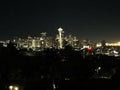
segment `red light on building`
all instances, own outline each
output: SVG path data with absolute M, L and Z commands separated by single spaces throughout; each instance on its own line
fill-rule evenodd
M 86 49 L 89 51 L 92 51 L 92 48 L 90 47 Z

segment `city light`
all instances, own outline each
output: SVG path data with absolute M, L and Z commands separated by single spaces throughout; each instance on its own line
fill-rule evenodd
M 101 43 L 97 43 L 96 46 L 97 47 L 101 47 L 103 45 Z
M 120 42 L 116 42 L 114 43 L 106 43 L 106 46 L 120 46 Z
M 9 90 L 12 90 L 14 86 L 9 86 Z
M 9 90 L 19 90 L 19 87 L 15 85 L 10 85 L 9 88 Z
M 108 42 L 104 41 L 104 42 L 102 41 L 97 43 L 97 42 L 92 41 L 88 39 L 87 40 L 85 39 L 81 40 L 75 36 L 71 34 L 67 35 L 65 35 L 63 30 L 62 28 L 58 28 L 57 30 L 58 32 L 55 37 L 51 37 L 47 36 L 47 33 L 45 32 L 40 33 L 40 36 L 33 36 L 35 37 L 28 36 L 27 38 L 23 38 L 13 39 L 13 43 L 15 44 L 14 47 L 16 47 L 17 50 L 26 49 L 27 51 L 31 51 L 31 50 L 35 52 L 41 51 L 45 51 L 44 50 L 49 48 L 50 49 L 54 48 L 57 49 L 65 49 L 66 46 L 70 46 L 74 51 L 80 51 L 84 50 L 91 51 L 93 52 L 83 52 L 84 54 L 89 55 L 100 54 L 104 54 L 110 56 L 119 56 L 120 49 L 115 49 L 115 47 L 120 47 L 120 42 L 110 42 L 112 43 Z M 0 45 L 3 47 L 7 47 L 11 41 L 9 40 L 5 40 L 7 41 L 0 41 L 1 44 Z M 25 52 L 26 54 L 24 55 L 30 56 L 32 55 L 33 56 L 32 52 Z M 110 50 L 113 46 L 113 50 L 112 51 Z M 91 53 L 94 52 L 96 53 Z
M 90 47 L 86 49 L 89 51 L 91 51 L 93 49 Z
M 65 78 L 66 81 L 69 81 L 71 79 L 69 78 Z

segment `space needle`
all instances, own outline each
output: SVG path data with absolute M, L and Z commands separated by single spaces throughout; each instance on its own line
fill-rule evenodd
M 59 36 L 59 48 L 62 49 L 63 47 L 63 42 L 62 37 L 63 29 L 62 28 L 58 28 Z

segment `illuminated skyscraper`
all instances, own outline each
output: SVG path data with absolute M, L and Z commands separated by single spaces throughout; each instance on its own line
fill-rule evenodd
M 34 38 L 32 41 L 32 48 L 35 48 L 36 47 L 35 40 Z
M 77 45 L 78 38 L 77 40 L 76 36 L 74 36 L 73 39 L 73 47 L 75 48 Z
M 40 41 L 40 45 L 42 49 L 45 48 L 46 48 L 46 35 L 47 33 L 46 32 L 42 32 L 41 35 Z

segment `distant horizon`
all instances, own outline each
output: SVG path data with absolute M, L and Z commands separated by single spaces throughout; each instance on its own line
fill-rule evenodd
M 107 42 L 120 42 L 120 40 L 115 40 L 101 39 L 95 39 L 97 40 L 84 37 L 81 37 L 74 34 L 73 36 L 76 36 L 78 38 L 76 39 L 83 40 L 90 40 L 94 42 L 102 42 L 100 41 L 105 40 Z M 22 35 L 16 36 L 11 37 L 13 36 L 10 37 L 12 38 L 7 38 L 7 37 L 3 39 L 0 39 L 0 41 L 13 40 L 17 38 L 27 39 L 28 36 L 31 36 L 32 38 L 36 37 L 40 37 L 40 33 L 38 36 L 38 34 L 34 36 L 35 35 L 30 34 L 32 35 L 29 34 L 28 35 L 24 35 L 23 37 Z M 53 37 L 51 38 L 57 37 L 55 36 L 59 33 L 55 33 L 57 34 L 53 36 L 49 35 L 46 31 L 47 35 L 47 37 Z M 66 35 L 70 35 L 72 34 L 64 34 Z

